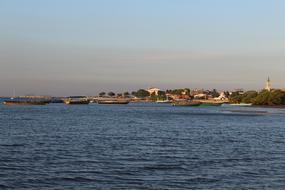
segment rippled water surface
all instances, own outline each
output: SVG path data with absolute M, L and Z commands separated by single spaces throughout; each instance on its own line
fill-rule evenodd
M 285 111 L 280 109 L 242 108 L 216 107 L 173 107 L 169 105 L 149 104 L 134 104 L 125 105 L 99 105 L 95 104 L 67 106 L 62 104 L 52 104 L 44 106 L 14 106 L 0 105 L 0 189 L 156 189 L 285 189 Z

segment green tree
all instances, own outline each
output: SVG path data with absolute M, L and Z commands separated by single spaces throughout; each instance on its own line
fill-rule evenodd
M 167 88 L 166 93 L 171 94 L 172 90 L 168 89 Z
M 163 96 L 167 94 L 163 91 L 158 91 L 158 96 Z
M 285 93 L 283 91 L 279 90 L 273 90 L 275 91 L 271 91 L 269 96 L 268 99 L 268 105 L 281 105 L 285 103 Z
M 254 103 L 254 99 L 258 96 L 258 93 L 255 91 L 249 91 L 245 92 L 242 96 L 242 102 L 245 103 Z
M 131 94 L 129 92 L 125 92 L 122 94 L 126 97 L 127 97 Z
M 112 97 L 116 95 L 115 94 L 114 92 L 108 92 L 108 96 Z
M 166 100 L 167 96 L 166 98 L 166 92 L 162 91 L 158 91 L 157 99 L 162 100 Z
M 156 101 L 158 98 L 156 94 L 155 93 L 154 91 L 150 96 L 150 97 L 152 101 Z
M 262 91 L 258 94 L 256 98 L 254 98 L 253 103 L 257 105 L 268 105 L 268 101 L 270 94 L 270 92 L 266 90 L 264 90 Z
M 101 97 L 106 95 L 106 93 L 104 92 L 100 92 L 99 95 Z
M 218 93 L 216 89 L 213 89 L 210 93 L 211 96 L 215 98 L 215 97 L 219 97 L 220 94 Z
M 229 91 L 225 91 L 224 93 L 227 98 L 229 98 L 230 95 Z
M 177 95 L 181 95 L 182 93 L 183 91 L 184 93 L 184 89 L 173 89 L 175 90 L 171 90 L 170 94 Z
M 241 103 L 243 96 L 238 92 L 233 92 L 229 97 L 229 101 L 232 103 Z
M 151 94 L 147 91 L 143 89 L 139 89 L 137 92 L 136 91 L 134 95 L 137 97 L 142 98 L 149 97 L 150 95 Z

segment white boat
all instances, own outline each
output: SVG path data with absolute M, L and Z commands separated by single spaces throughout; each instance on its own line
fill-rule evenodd
M 82 96 L 72 96 L 64 100 L 64 103 L 69 105 L 72 104 L 89 104 L 90 102 L 86 97 Z
M 173 101 L 171 101 L 167 99 L 168 100 L 157 100 L 156 103 L 171 103 Z
M 234 106 L 247 107 L 252 106 L 252 104 L 250 103 L 241 103 L 237 104 L 229 104 L 230 106 Z
M 13 96 L 9 99 L 14 100 L 15 96 L 15 88 L 13 88 Z

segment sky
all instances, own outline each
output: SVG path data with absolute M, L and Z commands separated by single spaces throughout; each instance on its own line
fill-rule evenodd
M 135 0 L 0 0 L 0 96 L 12 96 L 14 88 L 17 95 L 50 95 L 57 96 L 80 95 L 95 95 L 102 91 L 108 91 L 121 92 L 154 86 L 164 89 L 186 87 L 192 89 L 197 88 L 227 90 L 239 88 L 250 89 L 260 89 L 264 87 L 266 78 L 270 76 L 274 88 L 285 88 L 285 11 L 285 0 L 279 0 Z

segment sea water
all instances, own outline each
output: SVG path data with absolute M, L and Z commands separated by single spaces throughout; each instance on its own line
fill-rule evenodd
M 166 104 L 144 103 L 131 103 L 127 105 L 101 105 L 95 104 L 79 105 L 50 104 L 45 106 L 21 105 L 0 105 L 0 189 L 74 189 L 78 190 L 89 189 L 230 189 L 285 189 L 285 111 L 281 109 L 221 107 L 176 107 Z

